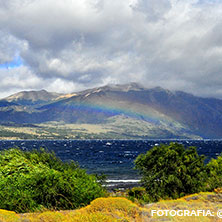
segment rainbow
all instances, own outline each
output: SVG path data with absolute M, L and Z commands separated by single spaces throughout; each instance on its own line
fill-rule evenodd
M 55 109 L 59 112 L 63 112 L 65 111 L 72 112 L 79 111 L 77 112 L 98 113 L 102 113 L 107 116 L 109 117 L 119 115 L 124 115 L 133 118 L 143 120 L 150 123 L 157 125 L 158 125 L 162 122 L 169 123 L 173 121 L 164 115 L 151 108 L 145 107 L 144 110 L 140 109 L 139 108 L 139 107 L 132 109 L 133 108 L 111 106 L 113 105 L 109 104 L 95 104 L 87 102 L 76 102 L 72 101 L 72 102 L 67 101 L 67 102 L 63 104 L 59 102 L 54 103 L 49 106 L 54 109 Z

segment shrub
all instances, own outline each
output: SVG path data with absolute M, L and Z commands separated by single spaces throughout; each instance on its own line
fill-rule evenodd
M 73 162 L 68 163 L 64 163 L 51 152 L 47 152 L 41 148 L 40 152 L 36 150 L 32 151 L 22 151 L 18 149 L 12 149 L 8 150 L 0 151 L 0 208 L 19 212 L 36 211 L 44 208 L 53 209 L 74 209 L 88 204 L 97 197 L 105 196 L 105 192 L 101 185 L 97 183 L 97 178 L 92 175 L 88 175 L 84 170 L 79 168 L 78 165 Z
M 166 198 L 177 198 L 185 195 L 205 190 L 206 174 L 204 162 L 205 157 L 203 155 L 199 156 L 197 152 L 195 147 L 190 147 L 186 149 L 183 145 L 176 143 L 170 143 L 170 145 L 164 145 L 156 146 L 151 149 L 145 154 L 139 155 L 135 161 L 135 167 L 139 170 L 142 175 L 142 182 L 147 192 L 153 201 Z
M 117 198 L 112 197 L 108 198 L 99 198 L 91 202 L 91 204 L 83 208 L 77 210 L 71 211 L 48 211 L 18 215 L 13 212 L 3 211 L 0 210 L 0 221 L 9 222 L 29 221 L 30 222 L 90 222 L 124 222 L 133 221 L 138 222 L 147 221 L 145 216 L 147 216 L 149 211 L 145 208 L 141 208 L 135 204 L 128 200 L 124 198 Z
M 146 203 L 150 201 L 150 198 L 146 191 L 147 190 L 143 187 L 134 187 L 130 189 L 127 192 L 128 198 L 132 201 L 137 201 L 141 204 L 142 204 Z
M 215 159 L 212 158 L 206 166 L 206 168 L 208 176 L 208 181 L 207 185 L 208 190 L 213 190 L 213 189 L 222 187 L 222 154 Z

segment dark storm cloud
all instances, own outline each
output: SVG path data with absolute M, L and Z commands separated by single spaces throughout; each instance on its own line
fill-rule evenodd
M 184 90 L 198 95 L 222 97 L 221 87 L 222 83 L 221 73 L 222 67 L 222 43 L 221 39 L 222 13 L 222 3 L 218 1 L 176 0 L 112 0 L 22 0 L 10 0 L 6 1 L 0 0 L 0 63 L 11 62 L 16 55 L 21 55 L 23 66 L 15 69 L 7 70 L 0 70 L 0 76 L 3 80 L 0 84 L 0 89 L 7 89 L 9 94 L 15 89 L 33 89 L 46 88 L 53 91 L 72 91 L 110 83 L 124 83 L 132 81 L 140 82 L 149 87 L 160 86 L 175 90 Z

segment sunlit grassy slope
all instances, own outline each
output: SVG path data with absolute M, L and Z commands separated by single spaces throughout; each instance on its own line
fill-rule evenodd
M 82 208 L 78 210 L 70 211 L 48 211 L 39 213 L 19 214 L 10 211 L 0 210 L 0 221 L 5 222 L 67 222 L 115 222 L 119 221 L 123 222 L 132 221 L 138 222 L 159 221 L 183 221 L 187 222 L 192 221 L 196 222 L 201 221 L 205 222 L 212 221 L 222 221 L 222 219 L 217 217 L 217 211 L 222 208 L 222 194 L 218 193 L 201 193 L 184 197 L 180 199 L 174 200 L 161 201 L 156 203 L 146 205 L 142 207 L 137 205 L 126 199 L 121 197 L 117 197 L 99 198 L 93 201 L 89 206 Z M 195 217 L 197 216 L 175 217 L 157 217 L 155 214 L 152 218 L 151 213 L 152 210 L 160 210 L 165 210 L 206 210 L 210 210 L 215 216 L 203 216 Z
M 192 134 L 185 133 L 183 126 L 181 124 L 174 122 L 170 128 L 163 122 L 159 125 L 152 124 L 145 121 L 126 117 L 122 116 L 109 117 L 106 122 L 99 124 L 81 124 L 79 123 L 67 124 L 63 122 L 50 122 L 39 124 L 32 125 L 28 126 L 20 125 L 0 125 L 0 139 L 10 140 L 15 139 L 143 139 L 172 138 L 179 138 L 200 139 L 200 137 Z

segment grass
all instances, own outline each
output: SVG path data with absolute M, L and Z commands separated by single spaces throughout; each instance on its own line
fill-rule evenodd
M 107 123 L 93 124 L 83 124 L 79 123 L 73 124 L 67 124 L 63 122 L 50 122 L 39 124 L 35 124 L 35 127 L 12 126 L 8 126 L 0 125 L 0 139 L 4 139 L 8 140 L 15 139 L 77 139 L 142 139 L 147 138 L 151 139 L 160 138 L 168 138 L 173 135 L 177 138 L 184 138 L 199 139 L 194 135 L 184 134 L 180 132 L 182 126 L 177 126 L 170 128 L 162 123 L 159 126 L 151 124 L 145 121 L 127 117 L 121 116 L 115 116 L 107 119 Z
M 125 198 L 121 197 L 117 197 L 99 198 L 92 201 L 90 205 L 80 209 L 69 211 L 48 211 L 36 213 L 22 214 L 16 214 L 13 212 L 8 211 L 0 210 L 0 221 L 5 222 L 67 222 L 134 222 L 163 221 L 188 222 L 192 221 L 197 222 L 206 222 L 221 221 L 221 219 L 216 216 L 217 209 L 222 209 L 222 197 L 221 193 L 211 192 L 205 192 L 203 193 L 195 194 L 191 195 L 175 200 L 167 200 L 161 201 L 143 206 L 138 205 Z M 215 213 L 215 217 L 210 217 L 200 216 L 198 217 L 194 216 L 178 217 L 180 216 L 172 217 L 158 217 L 157 215 L 151 216 L 151 211 L 154 210 L 210 210 Z
M 19 215 L 18 216 L 15 212 L 3 210 L 0 210 L 0 221 L 3 222 L 17 222 L 21 221 Z

